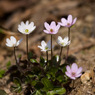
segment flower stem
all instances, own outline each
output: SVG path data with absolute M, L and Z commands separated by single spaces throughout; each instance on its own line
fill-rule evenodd
M 73 79 L 72 82 L 72 88 L 74 88 L 75 81 Z
M 47 62 L 48 64 L 48 51 L 46 51 Z
M 61 58 L 63 47 L 61 45 L 60 55 L 59 59 L 60 58 L 59 62 L 61 62 Z
M 23 75 L 24 73 L 19 65 L 17 61 L 16 54 L 16 47 L 14 47 L 14 56 L 16 63 L 18 69 Z
M 70 26 L 68 29 L 68 41 L 70 41 Z M 67 47 L 67 53 L 66 60 L 67 60 L 69 52 L 69 44 Z
M 52 34 L 51 36 L 51 62 L 52 60 L 53 55 L 52 48 Z
M 27 59 L 29 62 L 28 53 L 28 35 L 26 35 L 26 47 L 27 55 Z
M 16 66 L 17 64 L 18 66 L 17 61 L 15 50 L 16 47 L 14 47 L 14 55 L 16 63 Z

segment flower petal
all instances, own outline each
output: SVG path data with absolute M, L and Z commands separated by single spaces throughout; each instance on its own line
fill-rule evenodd
M 62 25 L 62 26 L 66 26 L 67 24 L 67 20 L 64 18 L 61 19 Z
M 26 21 L 26 25 L 30 24 L 29 23 L 29 21 Z
M 50 27 L 48 23 L 46 22 L 45 21 L 44 25 L 47 30 L 50 30 Z
M 42 47 L 45 47 L 47 44 L 46 45 L 45 41 L 42 41 L 41 43 Z
M 48 48 L 51 49 L 51 40 L 49 40 L 47 44 Z
M 75 24 L 76 20 L 78 19 L 76 18 L 74 19 L 72 24 Z
M 43 31 L 48 34 L 50 33 L 50 32 L 46 30 Z
M 6 41 L 8 44 L 12 44 L 12 41 L 11 43 L 10 39 L 7 38 Z
M 67 19 L 69 24 L 73 23 L 72 22 L 72 15 L 69 15 Z
M 61 36 L 58 36 L 58 40 L 61 42 L 63 40 Z
M 13 36 L 11 36 L 10 39 L 13 44 L 16 44 L 16 38 Z
M 17 41 L 16 46 L 18 46 L 21 42 L 23 39 L 21 39 Z
M 70 74 L 67 72 L 65 72 L 66 75 L 71 78 L 71 74 Z
M 79 77 L 83 74 L 79 74 L 77 75 L 75 76 L 78 77 Z
M 38 46 L 38 48 L 43 49 L 43 47 L 42 46 Z
M 82 71 L 82 67 L 80 67 L 77 72 L 77 74 L 80 74 Z
M 55 29 L 56 25 L 56 24 L 53 20 L 50 25 L 51 30 L 52 29 Z
M 67 64 L 66 69 L 69 74 L 71 74 L 72 70 L 71 72 L 70 65 L 69 67 Z
M 77 72 L 78 68 L 78 67 L 76 63 L 73 63 L 71 67 L 72 72 Z
M 10 47 L 14 47 L 12 46 L 14 45 L 6 43 L 6 46 Z
M 74 80 L 77 78 L 71 76 L 70 78 Z

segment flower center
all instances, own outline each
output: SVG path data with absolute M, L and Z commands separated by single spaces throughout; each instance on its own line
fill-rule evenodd
M 67 23 L 68 27 L 70 24 L 71 23 Z
M 30 31 L 27 29 L 25 29 L 25 32 L 28 33 Z
M 53 32 L 53 29 L 50 29 L 51 32 Z
M 64 45 L 64 42 L 60 43 L 63 45 Z
M 47 50 L 48 48 L 46 45 L 45 49 Z
M 74 71 L 73 73 L 72 71 L 72 75 L 74 78 L 76 73 Z

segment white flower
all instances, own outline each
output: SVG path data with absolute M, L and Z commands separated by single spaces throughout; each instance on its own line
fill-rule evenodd
M 65 37 L 63 40 L 61 36 L 58 36 L 57 43 L 61 46 L 63 47 L 69 45 L 70 43 L 70 41 L 68 41 L 68 37 Z
M 46 45 L 46 42 L 44 41 L 41 42 L 41 46 L 37 46 L 42 50 L 40 51 L 46 51 L 44 52 L 51 50 L 51 42 L 50 39 Z M 54 47 L 53 45 L 52 48 Z
M 22 39 L 21 39 L 17 41 L 15 37 L 13 36 L 11 36 L 9 40 L 9 38 L 6 39 L 6 45 L 9 47 L 15 47 L 19 45 L 21 43 Z
M 57 54 L 56 56 L 56 60 L 58 63 L 59 59 L 59 56 Z
M 29 25 L 29 21 L 26 21 L 26 23 L 22 22 L 20 23 L 22 24 L 18 25 L 18 31 L 24 34 L 30 34 L 32 31 L 33 33 L 33 31 L 36 27 L 35 25 L 34 27 L 34 22 L 31 22 Z

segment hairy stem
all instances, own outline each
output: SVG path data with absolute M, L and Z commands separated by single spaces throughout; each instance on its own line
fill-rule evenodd
M 45 64 L 48 64 L 48 51 L 46 51 L 47 63 Z
M 14 57 L 16 62 L 16 66 L 17 64 L 18 66 L 17 61 L 15 50 L 16 47 L 14 47 Z
M 51 35 L 51 62 L 52 60 L 53 55 L 52 48 L 52 33 Z
M 70 39 L 70 26 L 68 29 L 68 42 Z M 69 52 L 69 44 L 67 47 L 67 53 L 66 60 L 67 60 Z
M 23 75 L 24 73 L 19 65 L 17 61 L 16 52 L 16 47 L 14 47 L 14 56 L 16 63 L 18 69 Z
M 61 59 L 63 47 L 61 47 L 60 54 L 59 59 L 60 57 L 59 61 L 61 62 Z
M 26 49 L 27 55 L 27 59 L 29 62 L 28 53 L 28 35 L 26 35 Z

